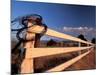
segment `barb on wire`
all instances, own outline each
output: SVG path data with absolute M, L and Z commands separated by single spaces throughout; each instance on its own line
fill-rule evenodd
M 31 14 L 24 16 L 15 18 L 15 19 L 11 21 L 12 26 L 11 27 L 13 26 L 15 28 L 11 28 L 12 33 L 13 32 L 16 32 L 16 37 L 18 40 L 19 41 L 16 45 L 12 50 L 12 54 L 17 48 L 18 50 L 18 48 L 21 44 L 21 43 L 26 41 L 27 40 L 22 37 L 24 36 L 22 32 L 27 29 L 29 28 L 28 25 L 28 21 L 30 21 L 34 24 L 33 25 L 45 26 L 44 27 L 43 33 L 42 31 L 41 34 L 36 34 L 37 39 L 34 40 L 37 42 L 35 42 L 37 45 L 38 39 L 40 39 L 47 30 L 47 25 L 44 24 L 43 21 L 42 17 L 40 15 L 36 14 Z M 20 28 L 18 28 L 17 27 L 13 25 L 18 25 L 18 27 L 20 26 Z M 15 23 L 18 22 L 18 24 Z M 22 35 L 21 36 L 21 34 L 22 34 Z

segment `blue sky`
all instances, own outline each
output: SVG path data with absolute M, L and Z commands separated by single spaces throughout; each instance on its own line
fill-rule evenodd
M 87 38 L 92 39 L 90 38 L 95 37 L 96 19 L 96 10 L 95 12 L 96 8 L 95 6 L 85 6 L 75 5 L 61 4 L 49 3 L 33 2 L 16 1 L 12 1 L 12 16 L 11 18 L 13 19 L 19 16 L 21 16 L 29 14 L 38 14 L 42 16 L 45 23 L 48 27 L 64 33 L 70 34 L 75 36 L 79 35 L 79 33 L 82 29 L 82 32 L 86 32 L 83 34 L 86 35 Z M 90 32 L 89 30 L 90 28 Z M 72 31 L 73 30 L 75 31 Z M 88 33 L 89 32 L 91 33 Z

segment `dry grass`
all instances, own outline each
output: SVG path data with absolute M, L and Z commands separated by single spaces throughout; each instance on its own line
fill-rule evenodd
M 77 56 L 79 54 L 75 52 L 71 53 L 65 54 L 54 55 L 52 56 L 48 56 L 37 58 L 35 60 L 35 72 L 38 73 L 43 72 L 58 65 L 67 61 Z M 95 60 L 95 50 L 93 50 L 90 54 L 86 56 L 82 59 L 77 62 L 68 68 L 63 71 L 79 70 L 96 69 L 95 68 L 96 65 Z
M 96 51 L 94 49 L 93 51 L 83 58 L 68 68 L 64 70 L 66 71 L 79 70 L 83 70 L 96 69 Z

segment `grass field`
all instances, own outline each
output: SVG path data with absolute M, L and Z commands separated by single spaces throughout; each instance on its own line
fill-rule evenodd
M 77 52 L 72 52 L 74 53 L 62 54 L 56 55 L 48 56 L 37 58 L 35 60 L 35 72 L 37 73 L 44 72 L 49 69 L 61 64 L 62 63 L 63 63 L 79 55 L 78 54 Z M 82 70 L 95 69 L 96 67 L 96 60 L 95 62 L 96 59 L 95 54 L 95 50 L 92 51 L 92 52 L 77 62 L 71 66 L 65 69 L 64 71 L 80 70 Z

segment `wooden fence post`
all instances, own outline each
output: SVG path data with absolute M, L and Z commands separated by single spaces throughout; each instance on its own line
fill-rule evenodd
M 22 61 L 21 68 L 21 73 L 34 73 L 34 58 L 26 59 L 26 58 Z M 25 39 L 26 37 L 26 42 L 25 42 L 23 47 L 26 49 L 26 50 L 25 57 L 27 53 L 27 50 L 29 50 L 29 48 L 34 48 L 35 39 L 35 35 L 36 34 L 27 32 L 30 31 L 30 28 L 28 28 L 26 34 Z M 29 26 L 31 26 L 33 24 L 29 22 L 28 25 Z
M 79 47 L 81 47 L 81 43 L 79 41 L 78 46 Z M 81 51 L 79 51 L 78 54 L 81 55 Z

